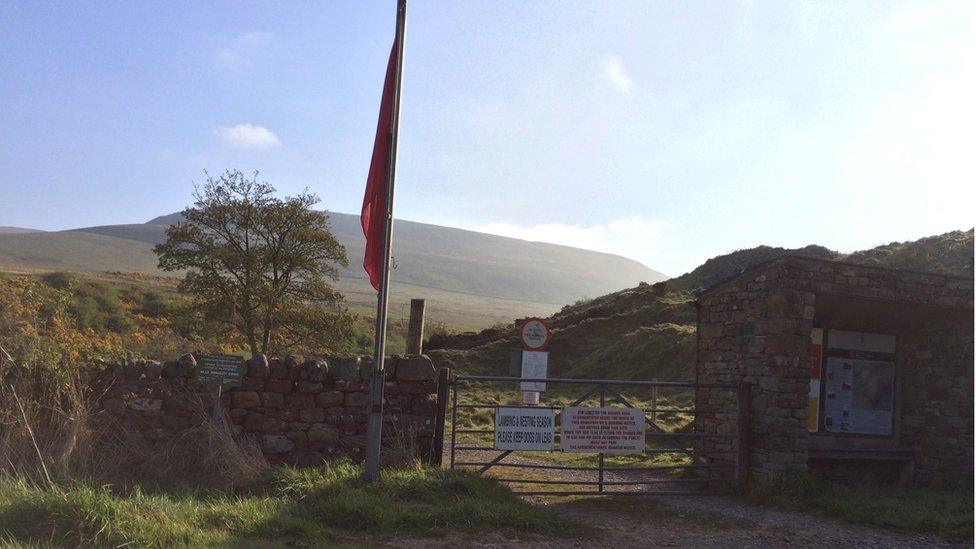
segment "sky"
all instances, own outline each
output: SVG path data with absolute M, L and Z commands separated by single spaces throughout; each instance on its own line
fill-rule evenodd
M 713 256 L 762 244 L 793 247 L 815 243 L 846 252 L 973 226 L 976 144 L 976 3 L 967 1 L 879 2 L 412 1 L 408 11 L 396 208 L 396 217 L 599 250 L 630 257 L 673 277 Z M 0 1 L 0 224 L 50 230 L 146 221 L 189 205 L 194 184 L 226 169 L 256 170 L 286 195 L 309 188 L 329 211 L 359 213 L 369 163 L 384 72 L 395 24 L 395 2 L 20 2 Z

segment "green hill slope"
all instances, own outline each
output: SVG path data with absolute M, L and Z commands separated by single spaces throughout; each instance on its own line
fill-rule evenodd
M 584 377 L 638 379 L 690 379 L 693 375 L 695 327 L 694 291 L 727 279 L 750 267 L 789 254 L 903 269 L 973 276 L 974 232 L 957 231 L 912 242 L 896 243 L 846 255 L 818 246 L 790 249 L 761 246 L 712 258 L 694 270 L 658 286 L 644 284 L 565 307 L 550 317 L 554 337 L 550 353 L 549 375 L 553 377 Z M 509 349 L 517 347 L 514 326 L 480 333 L 433 339 L 427 343 L 428 352 L 438 366 L 447 366 L 465 372 L 502 374 L 507 371 Z
M 434 225 L 399 220 L 396 224 L 394 252 L 396 268 L 393 274 L 395 299 L 424 297 L 453 311 L 442 320 L 464 328 L 478 327 L 528 314 L 549 314 L 564 303 L 634 285 L 642 281 L 655 282 L 667 277 L 637 262 L 618 256 L 564 246 L 538 243 Z M 166 226 L 179 220 L 179 213 L 156 218 L 147 223 L 90 227 L 68 231 L 0 234 L 0 270 L 64 270 L 138 272 L 159 275 L 152 246 L 163 241 Z M 330 217 L 334 234 L 347 249 L 350 266 L 342 270 L 339 287 L 355 306 L 368 310 L 376 298 L 362 270 L 364 240 L 358 216 L 331 212 Z M 478 321 L 467 321 L 465 311 L 469 311 Z

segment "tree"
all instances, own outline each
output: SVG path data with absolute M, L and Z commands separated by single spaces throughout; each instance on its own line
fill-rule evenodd
M 236 331 L 245 339 L 252 353 L 271 353 L 310 343 L 329 345 L 341 319 L 338 308 L 343 298 L 328 282 L 338 280 L 337 265 L 348 266 L 345 249 L 331 233 L 327 214 L 311 209 L 320 199 L 306 190 L 297 196 L 277 198 L 271 185 L 246 176 L 239 171 L 227 171 L 216 179 L 207 174 L 207 182 L 194 192 L 195 205 L 182 210 L 183 221 L 166 228 L 167 241 L 154 247 L 161 269 L 168 271 L 187 270 L 179 289 L 192 297 L 194 306 L 206 320 Z

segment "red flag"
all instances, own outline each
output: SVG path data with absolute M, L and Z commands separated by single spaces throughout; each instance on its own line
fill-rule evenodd
M 361 222 L 366 240 L 366 245 L 363 266 L 369 276 L 371 284 L 376 290 L 380 289 L 384 257 L 385 224 L 387 212 L 387 184 L 392 136 L 392 112 L 395 100 L 396 86 L 397 45 L 395 41 L 389 58 L 372 156 L 361 214 Z

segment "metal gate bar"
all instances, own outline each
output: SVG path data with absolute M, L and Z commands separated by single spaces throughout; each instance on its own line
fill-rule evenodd
M 739 386 L 728 384 L 704 384 L 680 381 L 650 381 L 553 378 L 526 378 L 505 376 L 455 375 L 452 381 L 451 467 L 478 467 L 481 475 L 496 467 L 518 469 L 596 472 L 596 481 L 579 480 L 499 478 L 503 482 L 527 485 L 591 486 L 595 489 L 574 491 L 516 491 L 517 494 L 538 496 L 547 495 L 716 495 L 715 487 L 741 482 L 744 454 L 742 448 L 734 449 L 730 443 L 727 449 L 704 449 L 705 441 L 741 442 L 743 411 L 739 411 L 739 428 L 736 434 L 716 434 L 697 432 L 668 432 L 657 424 L 663 414 L 672 414 L 676 417 L 697 417 L 698 413 L 694 408 L 659 407 L 660 389 L 711 389 L 732 391 L 741 403 L 743 392 Z M 645 432 L 645 439 L 664 441 L 667 446 L 646 448 L 643 455 L 681 454 L 690 456 L 692 463 L 656 465 L 637 467 L 606 465 L 605 454 L 597 453 L 597 466 L 574 466 L 551 464 L 502 462 L 516 451 L 506 450 L 489 460 L 457 460 L 457 452 L 480 451 L 496 451 L 493 446 L 481 446 L 476 443 L 458 444 L 457 434 L 494 435 L 494 429 L 480 428 L 458 429 L 459 410 L 494 409 L 504 405 L 493 403 L 458 403 L 459 386 L 463 383 L 510 383 L 519 384 L 523 382 L 542 382 L 550 384 L 592 385 L 568 406 L 550 406 L 560 418 L 564 408 L 578 405 L 597 394 L 601 408 L 606 406 L 608 394 L 627 408 L 636 408 L 615 387 L 650 388 L 651 408 L 644 410 L 645 424 L 650 424 L 651 432 Z M 732 471 L 731 475 L 715 476 L 709 473 L 697 478 L 660 478 L 619 480 L 605 475 L 617 473 L 649 473 L 681 470 L 693 472 L 709 472 Z M 608 487 L 673 486 L 703 485 L 714 490 L 635 490 L 629 491 L 607 490 Z M 561 433 L 555 433 L 554 443 L 561 442 Z M 707 463 L 703 458 L 714 460 L 718 458 L 718 462 Z

